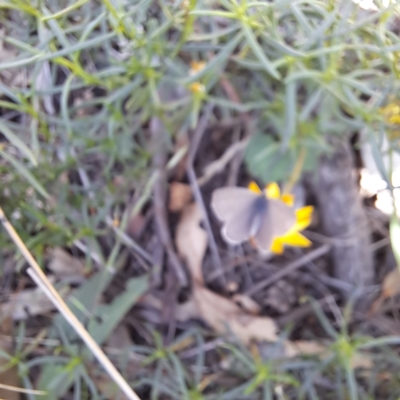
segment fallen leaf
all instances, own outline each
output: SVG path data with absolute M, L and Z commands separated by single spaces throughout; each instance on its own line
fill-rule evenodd
M 178 182 L 173 182 L 170 184 L 169 197 L 169 205 L 168 207 L 171 212 L 176 212 L 180 211 L 190 202 L 192 198 L 192 194 L 191 189 L 189 185 Z
M 47 297 L 39 287 L 34 289 L 27 289 L 10 295 L 10 297 L 7 303 L 0 304 L 0 316 L 11 316 L 12 320 L 22 320 L 32 316 L 44 314 L 54 310 L 54 305 Z M 59 294 L 64 297 L 69 293 L 70 289 L 69 287 L 64 287 L 58 290 Z
M 258 315 L 261 311 L 261 308 L 259 304 L 250 297 L 246 295 L 238 293 L 239 294 L 235 294 L 232 298 L 233 301 L 246 311 L 254 315 Z
M 315 341 L 287 341 L 284 343 L 285 351 L 285 355 L 288 357 L 292 357 L 308 355 L 321 355 L 327 352 L 327 347 L 322 344 Z
M 199 225 L 202 219 L 202 214 L 201 210 L 195 202 L 186 207 L 181 216 L 177 229 L 175 241 L 179 254 L 186 263 L 194 280 L 202 284 L 204 280 L 202 272 L 202 264 L 204 255 L 207 248 L 207 234 Z
M 385 300 L 394 296 L 400 294 L 400 275 L 399 268 L 395 268 L 387 274 L 383 280 L 381 287 L 381 292 L 379 296 L 373 303 L 370 310 L 370 316 L 378 311 Z
M 184 303 L 177 304 L 175 310 L 175 317 L 178 321 L 183 322 L 191 319 L 195 319 L 200 317 L 200 313 L 196 303 L 192 297 Z M 142 297 L 139 302 L 140 304 L 152 307 L 159 311 L 163 309 L 161 299 L 157 297 L 152 294 L 148 293 L 143 296 Z
M 244 343 L 247 344 L 253 339 L 259 340 L 274 341 L 278 340 L 277 333 L 277 326 L 271 318 L 265 317 L 259 317 L 247 314 L 236 304 L 232 301 L 221 296 L 207 289 L 196 282 L 193 289 L 193 296 L 196 302 L 202 318 L 216 331 L 223 334 L 230 331 Z
M 80 259 L 74 257 L 62 248 L 57 247 L 53 249 L 48 267 L 58 279 L 68 278 L 72 279 L 76 283 L 82 282 L 84 279 L 85 271 L 85 263 Z
M 195 202 L 185 207 L 178 225 L 175 240 L 180 256 L 185 260 L 193 278 L 193 286 L 192 295 L 188 302 L 187 310 L 181 305 L 181 319 L 183 310 L 188 311 L 187 316 L 201 318 L 218 333 L 226 334 L 231 332 L 245 344 L 253 340 L 274 342 L 278 340 L 278 329 L 274 320 L 270 318 L 252 315 L 247 313 L 233 301 L 217 294 L 204 287 L 204 280 L 202 272 L 202 265 L 205 252 L 207 248 L 207 234 L 200 226 L 202 215 L 201 210 Z M 294 357 L 307 354 L 314 354 L 323 357 L 330 352 L 328 347 L 314 341 L 301 341 L 293 342 L 287 340 L 284 344 L 284 355 L 288 357 Z M 361 367 L 369 368 L 369 358 L 359 353 L 352 361 L 353 368 Z M 236 295 L 236 299 L 241 299 L 253 311 L 259 310 L 254 302 L 245 296 Z M 161 309 L 160 300 L 152 298 L 148 301 Z
M 256 317 L 245 312 L 234 302 L 211 291 L 203 286 L 204 279 L 202 272 L 202 265 L 203 259 L 207 246 L 207 234 L 199 225 L 202 218 L 202 214 L 200 209 L 196 203 L 191 203 L 183 212 L 177 229 L 176 238 L 176 244 L 180 255 L 185 260 L 194 280 L 192 299 L 195 303 L 199 312 L 199 316 L 205 321 L 216 331 L 220 333 L 227 333 L 231 331 L 241 340 L 246 343 L 253 339 L 273 341 L 277 340 L 277 327 L 275 323 L 272 319 L 265 317 Z

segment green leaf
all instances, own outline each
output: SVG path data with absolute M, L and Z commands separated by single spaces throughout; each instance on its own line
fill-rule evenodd
M 95 312 L 96 317 L 91 320 L 89 324 L 88 331 L 96 342 L 101 345 L 105 341 L 127 313 L 148 288 L 148 276 L 137 278 L 133 278 L 128 281 L 125 291 L 114 299 L 112 303 L 98 306 Z
M 260 45 L 257 40 L 252 30 L 245 22 L 242 26 L 243 33 L 245 35 L 249 45 L 260 62 L 263 66 L 266 71 L 267 72 L 276 79 L 280 79 L 281 75 L 267 57 L 265 53 Z
M 225 44 L 216 56 L 212 58 L 202 70 L 195 74 L 179 81 L 180 84 L 185 85 L 198 81 L 202 77 L 211 71 L 214 75 L 216 73 L 216 69 L 221 67 L 222 64 L 226 62 L 231 54 L 235 48 L 239 43 L 243 36 L 240 31 L 229 43 Z
M 287 83 L 285 89 L 285 124 L 283 134 L 283 139 L 282 148 L 286 148 L 291 138 L 294 136 L 296 128 L 297 108 L 297 81 L 292 81 Z
M 92 277 L 84 284 L 82 285 L 72 293 L 67 301 L 67 305 L 80 321 L 82 322 L 89 316 L 91 316 L 96 304 L 98 293 L 102 293 L 111 281 L 114 275 L 108 270 L 103 270 Z M 75 331 L 61 315 L 57 315 L 54 319 L 53 326 L 57 325 L 67 336 L 71 340 L 78 337 L 75 332 Z
M 35 166 L 39 165 L 38 164 L 37 160 L 34 154 L 33 153 L 23 141 L 15 134 L 14 134 L 10 128 L 0 120 L 0 133 L 2 133 L 12 145 L 16 147 L 23 155 L 25 157 Z
M 32 187 L 46 199 L 50 198 L 49 193 L 45 189 L 37 180 L 31 172 L 18 160 L 12 155 L 7 153 L 0 149 L 0 155 L 7 161 L 11 163 L 14 167 L 32 186 Z
M 265 183 L 284 180 L 288 178 L 296 160 L 292 151 L 282 151 L 280 142 L 274 141 L 272 137 L 262 134 L 256 134 L 251 139 L 245 153 L 245 161 L 248 169 L 251 174 L 260 179 Z

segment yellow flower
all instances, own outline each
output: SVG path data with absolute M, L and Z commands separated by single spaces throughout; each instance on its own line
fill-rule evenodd
M 189 76 L 190 74 L 191 76 L 196 74 L 202 70 L 203 70 L 206 65 L 206 63 L 202 61 L 192 61 L 190 64 Z
M 201 94 L 205 92 L 205 88 L 204 85 L 198 82 L 195 82 L 189 85 L 189 89 L 192 93 L 197 94 Z
M 308 247 L 313 243 L 299 232 L 307 228 L 310 224 L 312 219 L 313 207 L 311 206 L 305 206 L 295 211 L 296 217 L 296 223 L 284 236 L 275 237 L 269 250 L 275 254 L 282 254 L 284 250 L 285 245 L 296 247 Z M 264 192 L 267 198 L 274 199 L 279 199 L 289 206 L 293 207 L 294 203 L 294 196 L 291 194 L 281 194 L 280 189 L 277 183 L 271 183 L 265 187 Z M 252 191 L 256 193 L 261 193 L 261 190 L 255 182 L 251 182 L 248 187 Z
M 387 123 L 394 125 L 399 125 L 400 123 L 400 108 L 399 104 L 395 102 L 392 102 L 382 108 L 380 108 L 380 114 L 384 116 Z

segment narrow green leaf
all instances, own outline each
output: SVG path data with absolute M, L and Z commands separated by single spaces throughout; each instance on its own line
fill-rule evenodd
M 317 107 L 320 102 L 321 97 L 323 93 L 323 89 L 319 86 L 306 101 L 299 116 L 299 120 L 301 121 L 305 121 L 310 118 L 311 114 Z
M 282 42 L 278 42 L 278 41 L 271 38 L 268 33 L 263 32 L 261 33 L 265 41 L 272 47 L 273 47 L 278 50 L 282 53 L 289 56 L 301 58 L 304 57 L 305 54 L 287 45 Z
M 292 81 L 308 79 L 312 79 L 315 80 L 321 77 L 321 75 L 322 75 L 320 71 L 310 70 L 302 70 L 304 71 L 299 71 L 293 72 L 285 79 L 285 83 L 287 84 Z
M 280 73 L 276 69 L 271 63 L 269 59 L 268 59 L 250 27 L 244 23 L 242 27 L 243 32 L 247 39 L 249 45 L 267 72 L 276 79 L 280 79 L 281 77 Z
M 389 188 L 392 188 L 391 180 L 385 166 L 383 159 L 381 150 L 378 148 L 378 144 L 374 133 L 372 130 L 372 128 L 368 126 L 366 131 L 369 139 L 369 143 L 371 147 L 371 152 L 377 167 L 381 175 L 381 177 L 385 180 L 388 185 Z
M 106 340 L 122 319 L 148 288 L 148 276 L 137 278 L 133 278 L 128 281 L 125 291 L 113 300 L 112 304 L 104 304 L 97 307 L 96 312 L 96 318 L 91 319 L 88 329 L 89 332 L 97 343 L 101 345 Z
M 40 54 L 38 54 L 31 57 L 15 60 L 8 62 L 4 63 L 0 63 L 0 71 L 6 70 L 9 69 L 18 68 L 23 66 L 28 65 L 40 59 L 43 56 Z
M 371 89 L 367 86 L 367 85 L 358 80 L 345 76 L 341 76 L 338 80 L 343 83 L 356 89 L 367 95 L 375 97 L 378 93 Z
M 199 80 L 203 76 L 209 72 L 216 73 L 216 68 L 221 66 L 225 62 L 226 62 L 236 46 L 238 45 L 243 36 L 240 31 L 233 39 L 222 48 L 216 56 L 211 59 L 203 69 L 196 74 L 192 76 L 183 79 L 179 81 L 182 85 L 186 85 L 194 82 Z
M 18 136 L 12 132 L 12 130 L 8 128 L 8 126 L 0 120 L 0 133 L 2 133 L 12 145 L 16 147 L 22 154 L 25 157 L 35 166 L 37 166 L 38 162 L 34 154 Z
M 286 84 L 285 89 L 285 125 L 284 129 L 283 136 L 282 148 L 286 148 L 290 140 L 295 134 L 297 113 L 297 81 L 291 81 Z
M 7 153 L 0 149 L 0 154 L 6 161 L 10 162 L 19 173 L 31 184 L 33 188 L 45 198 L 49 200 L 50 196 L 46 190 L 44 188 L 37 180 L 29 170 L 13 156 L 12 155 Z

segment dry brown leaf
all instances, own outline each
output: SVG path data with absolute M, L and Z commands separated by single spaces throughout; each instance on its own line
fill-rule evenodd
M 234 333 L 243 343 L 247 344 L 253 339 L 259 340 L 274 341 L 278 340 L 277 333 L 277 327 L 275 323 L 271 318 L 265 317 L 259 317 L 247 314 L 236 304 L 232 301 L 221 296 L 211 291 L 196 282 L 193 289 L 193 295 L 199 309 L 202 318 L 214 329 L 220 333 L 226 333 L 230 331 Z
M 190 202 L 192 198 L 192 194 L 191 189 L 189 185 L 178 182 L 173 182 L 170 184 L 169 199 L 169 210 L 172 212 L 176 212 L 180 211 Z
M 197 317 L 201 318 L 216 331 L 223 334 L 231 332 L 247 345 L 252 339 L 263 341 L 278 341 L 277 326 L 272 318 L 255 316 L 247 313 L 233 301 L 217 294 L 204 287 L 204 281 L 202 273 L 202 264 L 207 245 L 207 234 L 200 226 L 202 212 L 195 202 L 186 207 L 182 214 L 178 227 L 175 240 L 180 255 L 185 261 L 194 279 L 192 298 L 188 302 L 180 306 L 180 319 Z M 292 357 L 308 354 L 314 354 L 324 357 L 329 353 L 329 349 L 322 344 L 311 341 L 302 341 L 294 342 L 286 341 L 284 350 L 285 356 Z M 369 358 L 363 355 L 357 355 L 353 360 L 353 368 L 361 367 L 368 368 L 370 364 Z M 246 308 L 258 312 L 257 304 L 245 296 L 236 295 L 236 299 L 242 300 Z
M 198 308 L 196 303 L 193 298 L 191 298 L 185 302 L 181 304 L 177 304 L 175 311 L 175 318 L 179 321 L 183 322 L 192 319 L 200 318 L 200 312 Z M 141 297 L 140 302 L 141 305 L 147 305 L 152 307 L 159 311 L 163 310 L 162 309 L 162 302 L 160 298 L 158 298 L 152 294 L 148 293 Z
M 246 311 L 254 315 L 258 315 L 261 311 L 261 308 L 259 304 L 250 297 L 244 294 L 238 294 L 235 294 L 232 298 L 233 301 Z
M 190 307 L 191 311 L 198 309 L 200 317 L 204 320 L 215 330 L 220 333 L 226 333 L 230 330 L 241 340 L 246 343 L 253 339 L 273 341 L 277 340 L 277 327 L 275 323 L 272 319 L 264 317 L 255 317 L 244 312 L 236 303 L 213 292 L 204 287 L 203 282 L 202 265 L 203 259 L 207 246 L 207 234 L 199 225 L 202 218 L 202 214 L 200 209 L 196 203 L 191 203 L 183 212 L 177 229 L 176 240 L 176 244 L 180 255 L 185 260 L 194 280 L 192 299 L 197 307 Z
M 39 287 L 34 289 L 29 289 L 18 292 L 11 295 L 7 303 L 0 304 L 0 316 L 11 316 L 12 320 L 22 320 L 32 316 L 44 314 L 54 310 L 54 305 L 43 292 Z M 70 289 L 69 287 L 64 287 L 58 291 L 63 298 L 69 293 Z
M 49 263 L 48 267 L 58 279 L 67 278 L 73 279 L 74 282 L 79 283 L 84 279 L 84 274 L 85 266 L 84 262 L 80 259 L 74 257 L 63 249 L 58 247 L 52 251 L 51 259 Z
M 207 246 L 207 234 L 199 225 L 202 219 L 202 214 L 201 210 L 195 202 L 186 207 L 181 216 L 177 229 L 175 241 L 179 254 L 186 263 L 194 280 L 202 284 L 204 281 L 202 271 L 202 265 L 203 259 Z
M 400 275 L 399 268 L 395 268 L 386 275 L 382 283 L 382 287 L 380 296 L 374 301 L 372 305 L 370 310 L 370 314 L 373 314 L 377 312 L 385 300 L 394 296 L 400 294 Z
M 285 349 L 285 355 L 288 357 L 293 357 L 307 355 L 322 355 L 325 353 L 327 356 L 327 347 L 320 343 L 313 341 L 287 341 L 284 343 Z

